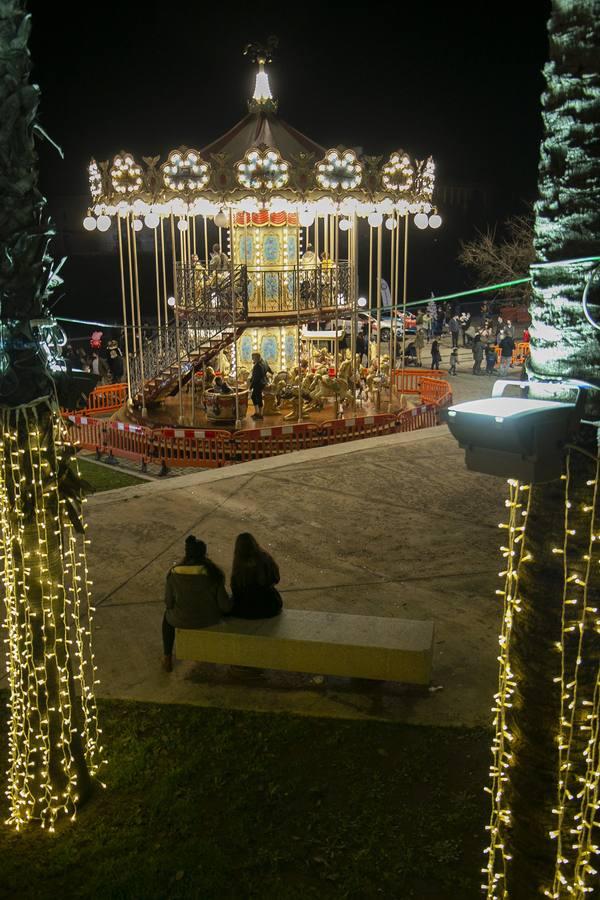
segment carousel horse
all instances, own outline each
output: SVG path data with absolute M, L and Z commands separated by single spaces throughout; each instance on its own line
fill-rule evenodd
M 310 393 L 311 402 L 308 409 L 322 409 L 324 405 L 324 401 L 329 398 L 334 398 L 343 405 L 347 405 L 351 399 L 351 391 L 347 382 L 339 378 L 316 374 Z

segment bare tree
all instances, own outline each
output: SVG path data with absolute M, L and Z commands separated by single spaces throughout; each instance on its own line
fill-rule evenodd
M 510 217 L 504 224 L 504 237 L 500 239 L 496 226 L 484 232 L 478 232 L 477 238 L 469 242 L 461 242 L 461 250 L 458 258 L 460 263 L 474 272 L 480 285 L 484 286 L 523 278 L 528 273 L 529 268 L 535 257 L 533 223 L 533 214 Z M 530 284 L 523 284 L 504 289 L 502 296 L 508 302 L 527 303 L 531 295 Z

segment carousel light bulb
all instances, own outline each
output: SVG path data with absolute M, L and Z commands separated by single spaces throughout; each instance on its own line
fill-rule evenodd
M 367 298 L 363 297 L 358 297 L 357 302 L 358 307 L 363 308 L 367 306 Z
M 83 223 L 84 230 L 91 231 L 95 230 L 97 225 L 96 218 L 90 215 L 84 218 Z
M 429 223 L 429 219 L 425 213 L 418 213 L 414 218 L 414 223 L 416 227 L 422 230 L 426 229 Z
M 229 217 L 224 209 L 222 209 L 214 216 L 214 223 L 217 227 L 221 228 L 228 227 L 229 223 Z
M 174 297 L 172 296 L 168 298 L 167 302 L 169 306 L 169 307 L 174 308 L 176 304 L 176 301 Z
M 97 227 L 98 231 L 103 232 L 107 231 L 111 225 L 111 219 L 106 215 L 101 215 L 97 220 Z
M 369 214 L 367 219 L 369 226 L 373 228 L 378 227 L 383 223 L 383 217 L 381 213 L 376 211 Z
M 177 226 L 180 231 L 183 232 L 188 230 L 188 224 L 186 220 L 184 219 L 179 219 L 177 223 Z
M 133 220 L 133 227 L 134 231 L 138 232 L 142 230 L 143 226 L 143 222 L 141 220 L 137 218 Z
M 158 215 L 154 212 L 149 212 L 145 217 L 144 222 L 147 227 L 152 229 L 156 228 L 159 224 L 160 220 Z
M 308 227 L 312 226 L 315 220 L 315 213 L 308 209 L 302 209 L 299 214 L 299 224 L 303 227 Z
M 387 229 L 391 231 L 391 230 L 395 229 L 397 224 L 396 220 L 392 217 L 388 217 L 385 222 L 385 225 Z
M 345 231 L 346 231 L 350 230 L 351 226 L 351 221 L 348 219 L 344 218 L 339 222 L 339 226 L 340 230 Z
M 436 229 L 440 227 L 442 223 L 442 218 L 438 213 L 434 213 L 429 219 L 429 227 Z

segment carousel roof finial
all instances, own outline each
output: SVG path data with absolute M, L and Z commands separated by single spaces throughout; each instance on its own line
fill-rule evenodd
M 268 75 L 264 66 L 272 61 L 272 52 L 278 45 L 278 38 L 271 34 L 265 44 L 253 43 L 247 44 L 243 52 L 251 57 L 252 61 L 258 64 L 259 68 L 256 75 L 255 90 L 252 98 L 248 103 L 250 112 L 277 112 L 277 102 L 273 97 L 270 87 Z

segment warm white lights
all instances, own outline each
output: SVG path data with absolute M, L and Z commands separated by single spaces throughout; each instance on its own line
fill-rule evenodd
M 155 212 L 150 212 L 145 216 L 144 221 L 147 228 L 153 229 L 158 227 L 160 220 L 159 216 Z
M 188 230 L 188 222 L 184 219 L 179 219 L 177 223 L 177 228 L 178 226 L 179 231 L 184 232 Z
M 132 224 L 134 231 L 138 232 L 142 230 L 143 226 L 143 222 L 139 219 L 134 219 Z
M 99 216 L 97 220 L 97 227 L 98 231 L 103 232 L 107 231 L 111 225 L 111 220 L 109 216 L 104 214 Z
M 97 223 L 95 216 L 87 215 L 83 221 L 83 225 L 84 229 L 88 231 L 92 231 L 96 229 Z
M 141 188 L 143 183 L 142 176 L 142 171 L 140 167 L 129 153 L 123 153 L 116 156 L 110 171 L 112 186 L 117 194 L 132 194 L 138 192 Z
M 437 213 L 435 213 L 429 217 L 429 227 L 436 229 L 440 227 L 442 223 L 442 217 Z
M 179 150 L 171 151 L 166 162 L 161 167 L 163 174 L 163 180 L 166 188 L 173 191 L 184 192 L 200 190 L 207 185 L 210 177 L 209 166 L 201 157 L 198 151 L 182 148 Z
M 256 190 L 265 188 L 269 190 L 283 188 L 289 180 L 289 165 L 286 161 L 282 160 L 278 151 L 274 149 L 263 151 L 253 149 L 247 152 L 243 160 L 236 165 L 237 181 L 245 188 Z
M 93 200 L 99 199 L 102 193 L 102 181 L 100 172 L 96 161 L 92 159 L 88 168 L 88 173 L 90 192 Z
M 316 181 L 320 187 L 331 190 L 353 190 L 360 185 L 362 178 L 362 166 L 353 150 L 340 151 L 331 149 L 322 160 L 316 165 Z
M 406 193 L 411 189 L 414 179 L 414 168 L 409 156 L 404 151 L 400 150 L 392 154 L 389 160 L 383 168 L 382 173 L 382 183 L 385 190 L 400 193 Z
M 367 218 L 368 223 L 370 227 L 374 228 L 378 227 L 382 224 L 383 220 L 382 213 L 375 211 L 369 214 Z
M 414 218 L 414 223 L 416 227 L 422 230 L 426 229 L 429 223 L 428 216 L 424 213 L 418 213 Z
M 387 229 L 391 231 L 392 230 L 397 227 L 397 223 L 395 219 L 392 217 L 388 217 L 385 221 L 385 225 Z
M 351 229 L 351 221 L 346 218 L 342 218 L 339 223 L 339 227 L 341 231 L 347 231 Z
M 219 228 L 224 228 L 229 226 L 229 216 L 225 210 L 221 209 L 214 217 L 214 224 Z
M 255 90 L 254 91 L 253 98 L 255 101 L 262 102 L 273 99 L 270 87 L 268 75 L 264 69 L 263 64 L 260 64 L 259 70 L 256 76 Z

